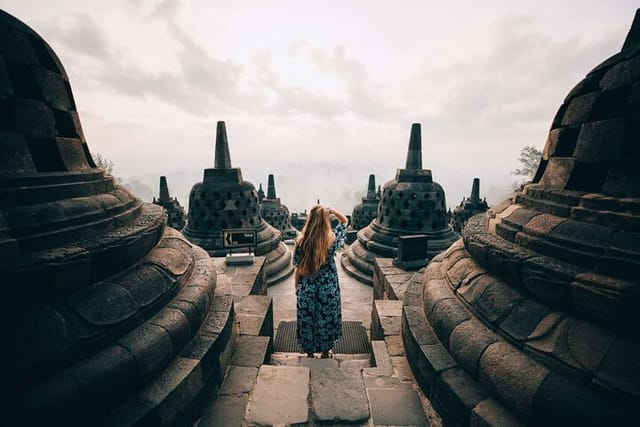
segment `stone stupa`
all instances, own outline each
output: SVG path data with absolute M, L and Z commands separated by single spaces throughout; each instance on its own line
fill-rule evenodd
M 640 8 L 621 51 L 597 66 L 570 91 L 553 119 L 535 179 L 510 199 L 486 213 L 471 217 L 464 228 L 460 240 L 426 267 L 423 284 L 409 285 L 404 298 L 404 343 L 413 372 L 447 424 L 455 425 L 618 426 L 638 425 L 640 392 Z
M 264 191 L 262 187 L 262 183 L 259 183 L 259 188 L 257 192 L 259 204 L 260 202 L 261 204 L 265 197 L 265 195 Z
M 214 168 L 205 169 L 203 181 L 194 185 L 190 194 L 187 226 L 183 230 L 184 235 L 192 242 L 202 247 L 213 257 L 224 256 L 230 252 L 223 247 L 222 232 L 226 229 L 254 229 L 257 234 L 256 256 L 266 256 L 266 274 L 268 284 L 272 284 L 289 276 L 292 272 L 291 253 L 281 240 L 281 232 L 270 225 L 261 217 L 257 193 L 253 184 L 243 180 L 241 170 L 232 167 L 225 124 L 223 121 L 218 121 L 216 134 Z
M 376 194 L 375 175 L 370 173 L 368 182 L 367 193 L 365 197 L 363 197 L 361 203 L 357 204 L 353 209 L 351 220 L 348 230 L 357 231 L 369 225 L 372 220 L 376 218 L 380 198 L 378 192 Z
M 280 198 L 276 196 L 276 191 L 274 178 L 274 174 L 268 174 L 268 185 L 266 197 L 262 199 L 260 206 L 262 218 L 270 225 L 281 231 L 282 235 L 282 240 L 295 238 L 298 232 L 291 224 L 289 208 L 281 203 Z
M 393 257 L 397 256 L 398 236 L 426 235 L 428 239 L 428 248 L 424 259 L 430 258 L 449 247 L 459 237 L 451 228 L 445 218 L 446 210 L 445 193 L 441 186 L 432 180 L 431 170 L 422 169 L 421 126 L 417 123 L 412 125 L 405 169 L 398 169 L 394 180 L 387 182 L 384 186 L 376 217 L 370 224 L 358 232 L 356 241 L 347 248 L 341 260 L 347 272 L 364 283 L 372 284 L 374 259 L 378 257 Z
M 181 231 L 186 223 L 186 215 L 184 209 L 175 197 L 170 197 L 166 177 L 161 175 L 160 179 L 159 190 L 159 199 L 154 197 L 153 202 L 155 204 L 164 207 L 168 215 L 167 225 Z
M 461 202 L 453 211 L 451 217 L 452 228 L 457 232 L 460 233 L 464 225 L 469 218 L 479 213 L 486 212 L 488 206 L 485 199 L 480 199 L 480 182 L 479 178 L 474 178 L 472 186 L 472 190 L 469 198 L 464 198 Z
M 220 353 L 227 350 L 232 328 L 231 303 L 218 296 L 215 270 L 206 252 L 188 242 L 177 230 L 165 226 L 167 215 L 163 207 L 142 202 L 95 165 L 83 133 L 68 76 L 54 51 L 35 31 L 4 11 L 0 11 L 0 272 L 3 296 L 0 302 L 0 337 L 2 341 L 0 380 L 3 395 L 0 404 L 3 425 L 158 425 L 192 424 L 185 411 L 187 404 L 201 398 L 220 384 Z M 171 396 L 179 392 L 181 405 Z

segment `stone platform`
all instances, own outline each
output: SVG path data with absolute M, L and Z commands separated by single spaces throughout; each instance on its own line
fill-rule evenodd
M 372 288 L 353 279 L 338 265 L 342 300 L 343 318 L 347 321 L 361 321 L 368 330 L 384 330 L 380 339 L 371 341 L 372 350 L 370 354 L 336 354 L 333 359 L 310 358 L 298 353 L 270 353 L 268 345 L 255 342 L 246 358 L 239 355 L 246 351 L 238 344 L 223 384 L 216 396 L 207 406 L 197 426 L 286 425 L 315 426 L 320 425 L 347 425 L 364 426 L 383 425 L 442 426 L 441 420 L 415 382 L 405 357 L 400 327 L 390 328 L 387 324 L 401 325 L 401 301 L 372 301 Z M 295 297 L 292 278 L 266 289 L 273 298 L 273 316 L 276 326 L 282 321 L 295 319 Z M 381 312 L 375 307 L 390 303 L 394 308 Z M 247 319 L 239 318 L 239 331 L 246 330 Z M 260 310 L 254 307 L 251 311 L 258 318 Z M 240 313 L 242 309 L 236 303 L 236 312 Z M 250 319 L 249 325 L 257 320 Z

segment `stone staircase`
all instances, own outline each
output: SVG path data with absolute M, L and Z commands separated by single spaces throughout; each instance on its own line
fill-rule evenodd
M 231 426 L 291 425 L 302 426 L 331 425 L 380 426 L 441 426 L 439 418 L 417 386 L 405 357 L 401 334 L 401 321 L 402 307 L 399 301 L 383 300 L 374 301 L 371 331 L 372 354 L 336 354 L 333 359 L 311 358 L 299 353 L 271 352 L 271 337 L 257 334 L 268 328 L 256 320 L 262 305 L 265 318 L 269 318 L 271 309 L 269 297 L 247 296 L 237 305 L 239 337 L 222 385 L 205 409 L 194 427 Z
M 379 426 L 429 426 L 429 407 L 423 396 L 415 389 L 413 381 L 407 380 L 408 366 L 396 368 L 383 340 L 375 342 L 372 358 L 376 365 L 372 367 L 369 359 L 353 359 L 346 355 L 338 355 L 333 359 L 318 359 L 292 353 L 272 353 L 270 364 L 263 364 L 258 368 L 254 366 L 236 366 L 232 360 L 221 388 L 196 425 L 198 427 L 231 426 L 292 425 L 301 426 L 334 425 Z M 242 358 L 242 363 L 246 365 L 260 363 L 255 353 L 252 364 L 247 356 Z

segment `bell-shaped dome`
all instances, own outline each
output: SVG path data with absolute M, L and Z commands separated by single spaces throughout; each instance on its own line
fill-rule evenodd
M 505 202 L 469 219 L 462 231 L 462 239 L 428 264 L 422 284 L 409 284 L 404 301 L 407 328 L 404 343 L 418 381 L 428 390 L 447 388 L 448 397 L 434 402 L 450 424 L 466 424 L 471 417 L 490 409 L 495 425 L 636 425 L 640 398 L 640 225 L 640 9 L 622 50 L 591 71 L 569 94 L 553 120 L 538 172 L 533 182 Z M 459 401 L 470 402 L 461 412 Z M 429 345 L 422 345 L 428 335 Z M 477 400 L 467 400 L 472 394 Z
M 422 168 L 421 129 L 418 123 L 412 125 L 405 169 L 398 169 L 395 178 L 384 185 L 376 217 L 369 225 L 358 232 L 356 241 L 347 248 L 346 255 L 342 257 L 343 265 L 349 273 L 365 283 L 372 284 L 373 262 L 376 257 L 393 257 L 397 256 L 398 237 L 410 235 L 426 235 L 428 239 L 428 249 L 425 255 L 425 260 L 439 253 L 460 237 L 451 228 L 446 219 L 446 204 L 444 191 L 440 185 L 432 180 L 431 170 Z
M 451 221 L 452 227 L 456 232 L 460 233 L 466 221 L 472 216 L 486 211 L 488 207 L 486 200 L 480 198 L 480 182 L 479 178 L 474 178 L 472 186 L 471 194 L 469 198 L 464 198 L 451 214 Z
M 44 40 L 22 22 L 0 10 L 0 283 L 2 287 L 0 333 L 2 340 L 0 379 L 4 395 L 0 404 L 5 425 L 94 425 L 98 423 L 125 425 L 143 424 L 166 425 L 185 414 L 186 407 L 172 406 L 171 415 L 160 422 L 158 412 L 168 404 L 167 396 L 179 392 L 184 403 L 205 395 L 205 383 L 190 381 L 186 388 L 183 378 L 215 378 L 222 368 L 217 359 L 230 341 L 230 334 L 221 331 L 225 322 L 209 322 L 206 342 L 198 335 L 205 318 L 214 319 L 215 313 L 229 313 L 232 305 L 215 297 L 216 273 L 205 251 L 190 244 L 178 231 L 166 227 L 166 213 L 162 207 L 141 202 L 93 163 L 81 126 L 69 80 L 59 59 Z M 159 382 L 163 390 L 152 399 L 143 399 L 144 392 Z M 179 362 L 186 353 L 194 357 L 191 368 Z M 204 353 L 210 358 L 206 365 L 200 362 Z M 171 384 L 161 378 L 176 378 Z M 199 356 L 187 348 L 198 348 Z
M 158 205 L 164 207 L 168 215 L 167 224 L 172 227 L 178 230 L 182 230 L 186 223 L 186 214 L 183 208 L 175 197 L 170 197 L 166 177 L 164 176 L 160 176 L 159 198 L 154 198 L 153 203 Z
M 376 193 L 375 179 L 375 175 L 370 174 L 368 184 L 366 196 L 362 198 L 362 201 L 353 208 L 349 229 L 352 230 L 357 231 L 367 226 L 376 218 L 380 199 L 378 193 Z
M 217 125 L 215 148 L 214 168 L 205 169 L 203 181 L 194 185 L 191 191 L 189 200 L 188 221 L 183 233 L 189 240 L 205 249 L 212 256 L 225 256 L 229 251 L 223 247 L 222 232 L 226 229 L 254 229 L 257 234 L 257 246 L 254 254 L 266 256 L 267 265 L 266 269 L 267 279 L 269 284 L 287 277 L 293 271 L 290 264 L 291 254 L 281 241 L 281 233 L 262 219 L 256 190 L 253 184 L 242 179 L 242 174 L 240 168 L 232 168 L 225 123 L 220 121 Z
M 295 238 L 298 232 L 291 224 L 289 208 L 281 203 L 280 198 L 276 196 L 276 192 L 274 176 L 273 174 L 268 174 L 268 186 L 266 198 L 263 198 L 260 205 L 262 218 L 269 224 L 280 231 L 281 231 L 283 240 Z

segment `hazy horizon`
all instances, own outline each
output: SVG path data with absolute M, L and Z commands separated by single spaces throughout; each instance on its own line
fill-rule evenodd
M 422 123 L 423 165 L 445 189 L 447 205 L 453 208 L 469 193 L 474 176 L 481 179 L 481 194 L 492 204 L 509 195 L 520 150 L 528 144 L 542 149 L 551 121 L 565 96 L 593 67 L 620 50 L 638 4 L 632 1 L 599 2 L 595 0 L 556 2 L 452 2 L 406 1 L 390 7 L 387 2 L 357 0 L 337 4 L 315 1 L 220 2 L 199 0 L 114 0 L 107 4 L 96 0 L 16 1 L 0 0 L 0 7 L 32 27 L 51 45 L 66 67 L 89 148 L 114 162 L 114 175 L 131 184 L 139 197 L 149 201 L 158 191 L 159 176 L 167 176 L 170 191 L 186 209 L 191 186 L 202 179 L 203 169 L 212 167 L 216 120 L 226 121 L 232 164 L 241 169 L 245 180 L 266 188 L 267 174 L 274 173 L 278 195 L 293 213 L 307 209 L 318 199 L 348 213 L 365 193 L 369 173 L 375 173 L 377 184 L 384 185 L 405 162 L 411 123 Z

